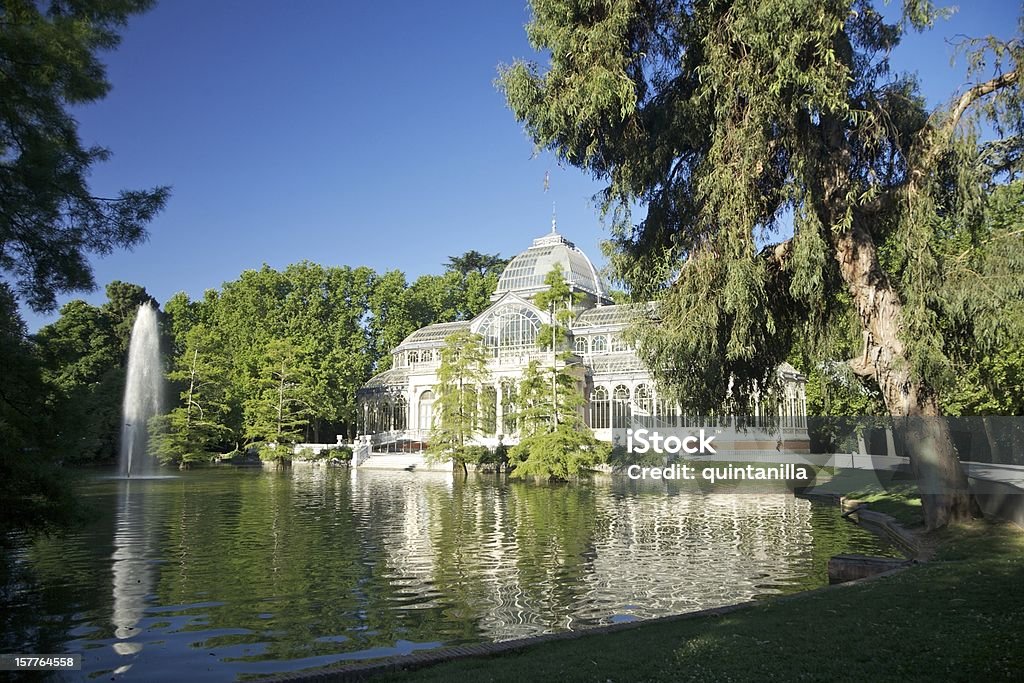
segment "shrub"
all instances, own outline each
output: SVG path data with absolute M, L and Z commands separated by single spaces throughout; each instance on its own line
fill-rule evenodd
M 281 462 L 292 460 L 292 448 L 284 444 L 276 444 L 268 442 L 261 442 L 253 445 L 253 447 L 262 461 L 276 461 Z
M 607 450 L 589 434 L 561 424 L 553 431 L 535 434 L 525 438 L 508 453 L 513 477 L 535 476 L 556 480 L 566 480 L 583 472 L 604 461 Z
M 342 462 L 350 462 L 353 457 L 353 450 L 348 446 L 338 446 L 323 450 L 325 456 L 332 460 L 338 460 Z
M 463 462 L 470 463 L 486 464 L 492 462 L 492 452 L 486 446 L 478 445 L 470 445 L 463 448 Z

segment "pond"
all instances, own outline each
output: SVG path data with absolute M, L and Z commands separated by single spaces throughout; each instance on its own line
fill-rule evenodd
M 279 471 L 223 468 L 187 472 L 176 478 L 129 482 L 94 476 L 82 483 L 81 494 L 92 511 L 91 523 L 71 533 L 22 544 L 3 562 L 1 653 L 82 653 L 83 669 L 64 679 L 177 680 L 186 669 L 190 681 L 223 680 L 246 674 L 267 674 L 451 645 L 504 640 L 678 613 L 825 585 L 827 558 L 842 551 L 893 555 L 874 536 L 839 518 L 837 510 L 786 494 L 700 493 L 662 482 L 638 482 L 612 476 L 568 485 L 540 485 L 481 475 L 462 480 L 445 474 L 305 468 Z

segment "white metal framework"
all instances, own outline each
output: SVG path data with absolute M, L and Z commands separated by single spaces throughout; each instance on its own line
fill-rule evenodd
M 542 323 L 540 318 L 533 309 L 523 305 L 509 304 L 488 312 L 478 332 L 484 339 L 486 345 L 494 357 L 517 356 L 528 354 L 537 350 L 537 337 Z

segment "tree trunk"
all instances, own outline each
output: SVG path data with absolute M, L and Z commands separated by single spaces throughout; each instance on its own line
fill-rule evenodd
M 188 393 L 186 419 L 186 433 L 190 430 L 194 388 L 195 387 L 196 371 L 198 352 L 198 347 L 194 352 L 193 361 L 190 374 L 190 383 Z
M 956 453 L 947 423 L 940 418 L 937 396 L 928 384 L 912 376 L 903 341 L 903 304 L 879 264 L 876 245 L 855 214 L 852 228 L 834 237 L 835 254 L 841 274 L 852 296 L 865 336 L 864 355 L 851 361 L 851 366 L 858 375 L 874 378 L 881 390 L 887 408 L 903 434 L 914 475 L 918 483 L 927 529 L 936 529 L 971 517 L 971 502 L 967 480 Z
M 1003 463 L 998 436 L 992 426 L 990 417 L 984 415 L 981 420 L 990 452 L 990 463 Z

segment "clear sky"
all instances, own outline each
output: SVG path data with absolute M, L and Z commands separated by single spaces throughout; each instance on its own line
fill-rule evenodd
M 163 0 L 150 12 L 132 20 L 117 51 L 105 55 L 113 88 L 106 100 L 77 111 L 83 142 L 109 147 L 115 155 L 91 176 L 96 195 L 166 184 L 174 187 L 166 210 L 150 225 L 150 240 L 133 251 L 93 259 L 99 291 L 67 297 L 102 302 L 102 286 L 115 279 L 141 284 L 161 302 L 182 289 L 194 297 L 264 263 L 277 268 L 305 259 L 328 265 L 367 265 L 379 271 L 401 269 L 410 278 L 442 271 L 446 257 L 472 249 L 511 257 L 550 228 L 552 202 L 556 202 L 559 230 L 601 265 L 600 243 L 607 235 L 592 197 L 601 187 L 576 169 L 559 167 L 549 155 L 534 156 L 533 147 L 493 86 L 498 64 L 533 55 L 523 29 L 529 15 L 525 0 L 446 2 L 356 2 L 349 0 Z M 910 37 L 893 57 L 896 68 L 918 73 L 930 103 L 944 101 L 963 84 L 963 59 L 951 67 L 952 48 L 947 42 L 958 34 L 1011 36 L 1015 30 L 1021 4 L 1012 0 L 971 0 L 928 35 Z M 55 318 L 24 312 L 31 331 Z M 543 193 L 544 174 L 550 169 L 550 192 Z

